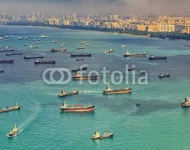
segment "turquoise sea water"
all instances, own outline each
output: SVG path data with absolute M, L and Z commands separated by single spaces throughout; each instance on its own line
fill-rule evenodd
M 28 27 L 0 26 L 0 34 L 7 35 L 12 38 L 6 41 L 2 39 L 0 43 L 3 47 L 10 46 L 15 49 L 15 52 L 23 52 L 22 56 L 5 56 L 5 53 L 0 53 L 0 59 L 14 59 L 15 64 L 0 64 L 0 71 L 2 68 L 5 72 L 0 74 L 0 107 L 13 106 L 17 101 L 21 106 L 20 110 L 0 114 L 1 129 L 0 130 L 0 149 L 38 149 L 91 150 L 95 149 L 106 150 L 111 149 L 115 150 L 138 149 L 146 150 L 151 149 L 189 149 L 189 142 L 190 130 L 187 129 L 190 125 L 190 109 L 185 109 L 181 108 L 180 104 L 189 93 L 190 87 L 189 75 L 190 71 L 189 67 L 190 61 L 190 48 L 184 46 L 189 44 L 189 41 L 171 40 L 166 40 L 153 38 L 133 36 L 87 31 L 65 30 L 50 28 Z M 42 73 L 46 68 L 55 67 L 63 67 L 71 69 L 76 65 L 80 66 L 83 64 L 88 64 L 88 70 L 97 70 L 100 74 L 100 79 L 98 84 L 92 85 L 85 81 L 83 83 L 72 81 L 65 85 L 49 85 L 44 83 L 42 79 Z M 125 74 L 125 65 L 135 65 L 135 85 L 130 71 L 128 84 L 126 84 L 126 77 L 120 85 L 114 85 L 111 81 L 111 74 L 108 74 L 106 80 L 109 81 L 112 88 L 119 88 L 132 87 L 132 94 L 104 96 L 102 93 L 106 86 L 103 82 L 103 75 L 100 73 L 104 66 L 111 72 L 118 70 Z M 64 101 L 69 104 L 77 104 L 81 103 L 85 105 L 91 103 L 95 105 L 95 111 L 92 113 L 60 113 L 59 109 Z M 145 51 L 148 55 L 164 55 L 168 56 L 168 62 L 162 61 L 149 61 L 147 57 L 141 58 L 123 58 L 123 53 L 127 50 L 133 53 L 141 53 Z M 34 60 L 24 60 L 23 56 L 28 55 L 44 55 L 46 60 L 56 59 L 56 65 L 34 65 Z M 94 141 L 90 139 L 93 133 L 98 130 L 102 133 L 110 131 L 114 133 L 114 138 Z M 70 52 L 92 53 L 92 57 L 78 62 L 70 58 Z M 63 88 L 67 91 L 71 91 L 74 89 L 79 89 L 80 93 L 71 97 L 59 98 L 57 96 Z M 140 70 L 148 70 L 148 84 L 138 84 L 139 74 Z M 6 134 L 13 128 L 15 123 L 19 126 L 20 132 L 15 138 L 7 138 Z M 50 53 L 51 48 L 59 49 L 63 42 L 67 44 L 64 46 L 68 51 L 68 53 Z M 38 49 L 30 49 L 23 44 L 36 45 L 33 38 L 42 40 L 42 44 L 38 44 Z M 76 46 L 82 46 L 80 41 L 85 41 L 92 44 L 83 50 L 76 50 Z M 158 79 L 159 74 L 170 72 L 171 78 Z M 32 34 L 31 40 L 17 40 L 18 36 L 25 37 Z M 103 54 L 104 50 L 108 50 L 113 47 L 116 51 L 110 54 Z M 42 34 L 50 36 L 49 40 L 44 40 L 40 38 Z M 53 44 L 51 41 L 56 38 L 58 43 Z M 140 107 L 136 107 L 135 103 L 141 103 Z M 121 48 L 122 43 L 126 45 L 126 48 Z M 114 80 L 118 81 L 120 77 L 116 76 Z

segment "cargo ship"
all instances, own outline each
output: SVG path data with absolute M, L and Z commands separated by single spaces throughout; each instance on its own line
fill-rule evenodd
M 55 60 L 49 61 L 51 60 L 41 60 L 35 59 L 37 60 L 33 63 L 36 64 L 55 64 Z
M 17 55 L 22 55 L 22 53 L 12 53 L 8 52 L 10 53 L 6 53 L 6 56 Z
M 149 60 L 167 60 L 167 57 L 165 56 L 158 56 L 150 55 L 149 58 Z
M 65 101 L 62 105 L 63 106 L 59 109 L 63 112 L 89 112 L 94 111 L 94 107 L 96 106 L 89 104 L 89 105 L 85 107 L 81 104 L 74 104 L 69 107 L 67 105 Z
M 73 53 L 72 52 L 71 57 L 91 57 L 91 54 L 78 53 Z
M 186 97 L 185 99 L 181 104 L 182 107 L 190 107 L 190 101 L 189 97 Z
M 113 137 L 113 133 L 112 132 L 104 133 L 101 137 L 100 132 L 96 131 L 92 136 L 91 139 L 95 140 L 100 139 L 108 138 Z
M 20 108 L 20 106 L 16 104 L 15 106 L 8 107 L 0 109 L 0 113 L 2 113 L 10 111 L 19 110 Z
M 59 95 L 57 96 L 60 97 L 64 97 L 73 95 L 78 94 L 79 91 L 78 90 L 74 90 L 71 92 L 67 92 L 63 89 Z
M 11 63 L 11 64 L 14 63 L 14 60 L 0 60 L 0 64 Z
M 12 137 L 17 135 L 19 132 L 18 128 L 16 127 L 16 123 L 15 126 L 12 131 L 10 131 L 7 135 L 8 137 Z
M 52 48 L 51 51 L 52 52 L 67 52 L 67 50 L 66 49 L 58 50 Z
M 44 58 L 44 56 L 32 56 L 26 55 L 28 56 L 24 56 L 24 59 L 33 59 Z
M 77 72 L 72 78 L 74 80 L 96 80 L 100 77 L 98 75 L 90 76 L 81 76 L 80 73 L 81 72 Z
M 126 57 L 141 57 L 146 56 L 148 55 L 144 52 L 145 53 L 138 53 L 134 54 L 136 53 L 132 54 L 131 55 L 128 51 L 124 53 L 123 56 Z
M 132 88 L 118 89 L 111 90 L 109 86 L 107 86 L 105 90 L 104 89 L 103 94 L 107 95 L 114 94 L 124 94 L 131 93 L 132 89 Z

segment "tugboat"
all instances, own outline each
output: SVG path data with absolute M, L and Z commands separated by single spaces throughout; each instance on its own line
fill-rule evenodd
M 144 51 L 144 53 L 130 54 L 128 51 L 124 53 L 123 56 L 126 57 L 140 57 L 147 56 L 147 55 Z
M 0 60 L 0 64 L 11 63 L 11 64 L 14 63 L 14 60 Z
M 112 94 L 124 94 L 131 93 L 132 89 L 132 88 L 121 89 L 117 89 L 111 90 L 109 86 L 107 86 L 105 90 L 104 89 L 103 94 L 107 95 Z
M 73 95 L 78 94 L 79 91 L 78 90 L 74 90 L 71 92 L 66 92 L 64 89 L 60 92 L 62 93 L 57 96 L 60 97 L 64 97 Z
M 113 137 L 113 133 L 112 132 L 104 133 L 101 137 L 100 132 L 96 131 L 92 136 L 91 139 L 95 140 L 100 139 L 108 138 Z
M 160 73 L 159 78 L 170 77 L 170 74 L 166 73 L 168 74 L 161 74 Z
M 158 56 L 150 55 L 149 60 L 167 60 L 167 57 L 165 56 Z
M 87 112 L 94 111 L 94 107 L 96 106 L 90 104 L 89 102 L 89 105 L 85 107 L 81 104 L 74 104 L 69 107 L 68 107 L 66 103 L 65 102 L 61 105 L 63 106 L 59 109 L 63 112 Z
M 81 72 L 77 72 L 72 78 L 74 80 L 96 80 L 100 77 L 98 75 L 90 76 L 81 76 L 80 73 Z
M 12 131 L 10 131 L 7 135 L 8 137 L 12 137 L 17 135 L 19 132 L 18 128 L 16 127 L 16 123 L 15 126 Z
M 189 97 L 186 97 L 184 101 L 184 102 L 181 103 L 181 106 L 184 107 L 190 107 L 190 101 Z
M 55 60 L 50 61 L 46 60 L 40 60 L 40 62 L 37 58 L 35 62 L 33 63 L 35 64 L 55 64 Z
M 20 108 L 20 105 L 15 104 L 17 105 L 9 107 L 8 107 L 0 109 L 0 113 L 12 111 L 21 109 Z
M 44 56 L 32 56 L 26 55 L 28 56 L 24 56 L 24 59 L 31 59 L 44 58 Z
M 72 52 L 71 57 L 91 57 L 91 54 L 85 54 L 81 53 L 75 54 L 77 53 L 73 53 Z

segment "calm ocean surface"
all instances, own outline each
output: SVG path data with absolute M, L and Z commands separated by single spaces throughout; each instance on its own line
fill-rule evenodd
M 1 39 L 0 43 L 3 47 L 10 46 L 17 52 L 22 52 L 23 56 L 6 56 L 2 51 L 0 54 L 0 60 L 5 59 L 14 59 L 14 64 L 0 64 L 0 70 L 6 71 L 0 74 L 0 108 L 15 105 L 16 102 L 22 106 L 20 110 L 0 114 L 1 129 L 0 130 L 0 149 L 12 150 L 35 149 L 94 150 L 94 149 L 105 150 L 126 150 L 131 149 L 150 150 L 154 149 L 181 150 L 189 149 L 190 125 L 190 109 L 185 109 L 181 108 L 180 104 L 186 96 L 190 96 L 190 47 L 185 47 L 185 45 L 190 45 L 189 41 L 160 39 L 144 37 L 132 36 L 89 31 L 64 30 L 53 28 L 30 27 L 0 26 L 0 34 L 10 37 L 8 41 Z M 49 85 L 44 83 L 42 79 L 42 74 L 45 69 L 55 67 L 59 68 L 62 67 L 70 69 L 83 64 L 88 64 L 88 70 L 97 70 L 100 74 L 100 79 L 98 84 L 92 85 L 85 81 L 81 85 L 80 82 L 72 81 L 65 85 Z M 134 82 L 130 71 L 127 85 L 125 76 L 122 83 L 118 85 L 111 84 L 111 74 L 107 74 L 106 80 L 109 81 L 111 88 L 121 88 L 132 87 L 132 94 L 104 96 L 102 93 L 106 86 L 103 82 L 103 75 L 100 73 L 104 66 L 112 73 L 115 70 L 119 70 L 125 75 L 125 65 L 136 65 Z M 95 111 L 92 113 L 60 113 L 59 109 L 65 100 L 69 104 L 81 104 L 88 105 L 90 103 L 95 105 Z M 168 63 L 162 60 L 154 61 L 149 61 L 147 57 L 135 58 L 128 59 L 123 57 L 123 53 L 127 50 L 132 53 L 141 53 L 145 51 L 149 55 L 163 55 L 168 56 Z M 56 65 L 34 65 L 34 60 L 23 60 L 24 55 L 44 55 L 45 59 L 49 60 L 56 59 Z M 95 131 L 106 132 L 114 132 L 114 138 L 93 141 L 90 138 Z M 92 53 L 92 57 L 81 61 L 76 61 L 70 58 L 71 52 Z M 74 89 L 79 89 L 80 93 L 71 97 L 59 98 L 57 96 L 63 88 L 68 92 Z M 139 74 L 141 70 L 148 70 L 148 84 L 138 84 Z M 16 123 L 21 132 L 13 138 L 9 138 L 5 135 L 14 127 Z M 68 53 L 50 53 L 52 48 L 59 49 L 63 42 L 67 44 L 63 46 L 68 50 Z M 89 47 L 85 46 L 85 50 L 76 50 L 76 47 L 82 46 L 81 41 L 92 44 Z M 159 73 L 170 73 L 171 77 L 167 78 L 159 79 Z M 104 50 L 108 50 L 113 47 L 116 51 L 109 54 L 103 54 Z M 30 49 L 23 44 L 37 45 L 39 49 Z M 25 39 L 21 40 L 17 40 L 18 37 L 26 37 L 30 35 L 32 36 L 29 41 Z M 49 39 L 41 39 L 42 34 L 51 36 Z M 35 44 L 34 39 L 40 39 L 43 44 Z M 121 48 L 121 44 L 125 44 L 127 48 Z M 140 107 L 136 107 L 135 103 L 141 103 Z M 58 43 L 51 43 L 56 38 Z M 119 77 L 115 75 L 115 80 L 118 81 Z

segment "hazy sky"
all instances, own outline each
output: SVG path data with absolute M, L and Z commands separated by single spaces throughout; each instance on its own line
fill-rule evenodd
M 99 13 L 104 13 L 127 14 L 160 14 L 162 15 L 167 14 L 165 15 L 172 14 L 179 14 L 181 15 L 186 14 L 190 14 L 190 0 L 0 0 L 0 13 L 4 10 L 6 14 L 30 14 L 35 11 L 39 11 L 43 13 L 50 14 L 54 14 L 75 13 L 73 12 L 80 13 L 94 13 L 92 14 Z

